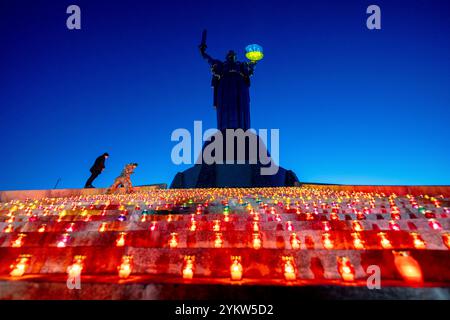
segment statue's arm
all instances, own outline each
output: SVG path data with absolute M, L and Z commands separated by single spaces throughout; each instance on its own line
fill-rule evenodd
M 247 61 L 248 75 L 251 76 L 252 76 L 256 67 L 256 61 L 249 61 L 248 63 Z

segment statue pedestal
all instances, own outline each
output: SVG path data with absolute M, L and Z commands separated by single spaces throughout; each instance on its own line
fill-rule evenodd
M 257 142 L 257 150 L 256 155 L 260 155 L 260 149 L 267 154 L 270 159 L 270 156 L 263 141 L 257 135 L 252 133 L 249 138 L 245 140 L 245 155 L 239 155 L 235 146 L 235 152 L 231 155 L 226 154 L 226 135 L 223 131 L 222 136 L 224 141 L 223 146 L 224 164 L 197 164 L 190 168 L 182 172 L 177 173 L 172 182 L 170 188 L 203 188 L 226 187 L 272 187 L 295 186 L 300 185 L 298 178 L 293 171 L 287 170 L 278 166 L 278 172 L 273 175 L 261 175 L 261 168 L 271 166 L 269 165 L 263 165 L 258 158 L 251 158 L 249 144 L 252 139 Z M 202 150 L 202 154 L 206 147 L 214 141 L 214 137 L 212 140 L 205 143 Z M 226 160 L 232 160 L 234 164 L 225 164 Z M 237 164 L 238 159 L 246 163 L 243 164 Z

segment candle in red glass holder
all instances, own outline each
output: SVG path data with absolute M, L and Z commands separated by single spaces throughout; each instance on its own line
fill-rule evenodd
M 17 258 L 15 263 L 10 266 L 11 271 L 10 274 L 13 277 L 22 277 L 25 272 L 28 266 L 29 266 L 30 260 L 32 256 L 28 254 L 24 254 L 22 255 L 21 255 Z
M 413 239 L 413 243 L 415 248 L 418 249 L 425 249 L 426 247 L 425 241 L 422 238 L 419 234 L 415 232 L 411 232 L 410 234 Z
M 301 242 L 300 241 L 298 238 L 296 233 L 292 233 L 290 236 L 290 240 L 291 248 L 295 250 L 299 249 L 300 247 Z
M 182 271 L 182 275 L 184 279 L 192 279 L 194 274 L 194 266 L 195 256 L 185 256 L 184 258 L 184 262 Z
M 13 232 L 14 229 L 12 224 L 8 224 L 3 230 L 4 233 L 9 233 Z
M 192 232 L 196 231 L 197 227 L 196 222 L 195 220 L 192 220 L 190 225 L 189 230 Z
M 364 230 L 364 229 L 360 222 L 358 221 L 352 221 L 352 227 L 354 231 L 359 232 Z
M 400 231 L 400 227 L 398 223 L 393 220 L 389 221 L 389 226 L 392 231 Z
M 239 281 L 242 279 L 243 275 L 243 268 L 241 262 L 241 257 L 239 256 L 232 256 L 231 259 L 232 262 L 230 268 L 230 272 L 231 280 L 235 281 Z
M 283 263 L 283 274 L 286 281 L 294 281 L 296 278 L 296 271 L 294 259 L 292 256 L 284 256 L 282 257 Z
M 74 229 L 75 223 L 71 223 L 66 227 L 65 231 L 69 233 L 74 231 Z
M 74 257 L 73 264 L 71 265 L 67 268 L 68 278 L 70 279 L 74 279 L 80 276 L 82 271 L 84 267 L 84 261 L 86 257 L 81 255 L 79 255 Z
M 24 233 L 20 233 L 15 240 L 12 241 L 11 246 L 11 247 L 16 248 L 22 247 L 24 240 L 23 239 L 27 236 Z
M 121 264 L 118 267 L 118 274 L 119 278 L 125 279 L 128 278 L 132 271 L 132 264 L 133 256 L 131 255 L 124 255 L 122 258 Z
M 98 230 L 100 232 L 105 232 L 106 230 L 107 223 L 105 222 L 101 223 L 101 224 Z
M 121 232 L 118 237 L 116 241 L 116 245 L 117 247 L 121 247 L 125 245 L 125 238 L 127 234 L 125 232 Z
M 214 246 L 216 248 L 221 248 L 223 244 L 222 234 L 220 233 L 215 233 Z
M 172 248 L 176 248 L 178 245 L 178 234 L 176 233 L 171 233 L 170 236 L 169 243 L 169 247 Z
M 291 232 L 294 230 L 293 226 L 291 221 L 287 221 L 286 225 L 286 229 Z
M 59 248 L 63 248 L 67 246 L 66 245 L 70 237 L 71 236 L 67 233 L 66 233 L 62 235 L 60 239 L 57 243 L 57 247 Z
M 360 238 L 360 234 L 357 232 L 355 232 L 351 234 L 353 238 L 353 245 L 355 248 L 356 249 L 364 249 L 364 241 Z
M 260 233 L 254 233 L 252 236 L 252 245 L 254 249 L 260 249 L 262 245 L 262 241 Z
M 355 277 L 355 271 L 353 266 L 350 262 L 349 258 L 347 257 L 339 257 L 337 258 L 338 262 L 338 270 L 341 276 L 344 281 L 354 281 Z
M 334 248 L 334 244 L 329 233 L 324 233 L 322 236 L 322 243 L 324 247 L 324 248 L 328 249 L 332 249 Z
M 433 219 L 429 219 L 429 226 L 434 230 L 442 230 L 442 226 L 437 220 Z
M 394 263 L 398 271 L 402 277 L 406 282 L 415 283 L 422 283 L 423 279 L 422 272 L 419 263 L 415 259 L 410 256 L 409 252 L 403 251 L 398 252 L 394 250 Z
M 377 234 L 380 239 L 380 245 L 385 249 L 391 249 L 392 247 L 392 245 L 390 241 L 387 237 L 386 233 L 382 232 L 380 232 Z
M 220 230 L 220 220 L 214 220 L 213 229 L 214 232 L 219 232 Z

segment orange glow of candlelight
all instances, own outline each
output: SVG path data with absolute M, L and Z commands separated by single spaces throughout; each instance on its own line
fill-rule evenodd
M 178 244 L 178 234 L 176 233 L 171 233 L 170 236 L 169 243 L 169 247 L 172 248 L 177 248 Z
M 414 232 L 413 232 L 409 234 L 412 236 L 413 240 L 414 247 L 417 249 L 425 249 L 426 247 L 425 241 L 422 238 L 418 233 Z
M 355 248 L 356 249 L 364 249 L 364 241 L 360 238 L 360 234 L 356 232 L 355 232 L 351 234 L 353 238 L 353 245 Z
M 11 269 L 10 276 L 15 277 L 22 277 L 25 272 L 30 262 L 30 260 L 32 256 L 27 254 L 22 254 L 24 255 L 20 255 L 16 260 L 16 263 L 11 265 L 10 268 Z
M 252 244 L 254 249 L 260 249 L 262 246 L 262 242 L 261 235 L 258 233 L 254 233 L 252 237 Z
M 73 264 L 71 265 L 67 268 L 68 278 L 71 279 L 75 278 L 80 276 L 82 271 L 84 267 L 84 261 L 86 257 L 81 255 L 79 255 L 74 257 Z
M 195 256 L 185 256 L 184 259 L 184 265 L 182 271 L 183 280 L 184 279 L 192 279 L 194 274 L 194 266 Z
M 222 235 L 221 233 L 217 233 L 215 234 L 214 247 L 217 248 L 221 248 L 223 244 Z
M 14 229 L 12 224 L 10 224 L 6 226 L 3 230 L 4 233 L 9 233 L 13 232 Z
M 386 233 L 382 232 L 380 232 L 377 234 L 380 239 L 380 245 L 385 249 L 391 249 L 392 247 L 392 245 L 389 239 L 387 238 Z
M 100 232 L 105 232 L 106 230 L 107 224 L 108 223 L 105 222 L 101 223 L 101 224 L 98 230 Z
M 126 234 L 125 232 L 121 232 L 118 237 L 116 241 L 116 246 L 119 247 L 123 247 L 125 244 L 125 240 Z
M 284 263 L 283 267 L 283 271 L 284 277 L 286 281 L 292 281 L 296 280 L 296 271 L 294 259 L 292 256 L 283 256 L 282 259 Z
M 133 256 L 129 255 L 124 255 L 122 258 L 121 264 L 118 267 L 118 274 L 119 278 L 124 279 L 128 278 L 132 271 L 132 264 Z
M 359 232 L 363 231 L 364 229 L 360 222 L 358 221 L 352 221 L 352 227 L 354 231 Z
M 355 271 L 353 266 L 350 262 L 349 258 L 345 257 L 339 257 L 337 258 L 338 262 L 338 270 L 341 276 L 344 281 L 354 281 L 355 277 Z
M 415 259 L 410 256 L 409 252 L 403 251 L 397 252 L 393 250 L 394 258 L 394 263 L 398 271 L 402 277 L 406 282 L 413 283 L 422 283 L 423 279 L 422 272 L 419 263 Z
M 16 248 L 18 248 L 22 246 L 24 241 L 23 240 L 26 236 L 25 234 L 21 233 L 20 233 L 14 241 L 12 241 L 11 247 Z
M 334 248 L 334 244 L 329 233 L 324 233 L 322 236 L 322 243 L 324 247 L 324 248 L 328 249 L 332 249 Z
M 295 250 L 299 249 L 300 247 L 301 242 L 300 241 L 298 238 L 296 233 L 292 233 L 290 236 L 290 240 L 291 248 Z
M 239 256 L 233 256 L 231 257 L 232 263 L 230 267 L 231 280 L 235 281 L 239 281 L 242 279 L 243 273 L 243 268 L 241 262 L 241 257 Z

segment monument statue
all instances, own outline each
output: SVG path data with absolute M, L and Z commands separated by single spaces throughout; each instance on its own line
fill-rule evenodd
M 248 62 L 237 61 L 236 53 L 232 50 L 227 53 L 224 61 L 213 58 L 206 53 L 206 29 L 202 35 L 202 40 L 199 46 L 201 55 L 209 63 L 212 72 L 213 104 L 217 112 L 217 127 L 219 131 L 206 141 L 198 160 L 202 159 L 203 151 L 208 149 L 219 136 L 222 147 L 221 153 L 225 161 L 209 163 L 197 160 L 194 166 L 182 172 L 178 172 L 171 183 L 171 188 L 204 188 L 227 187 L 275 187 L 299 185 L 299 181 L 295 173 L 278 166 L 268 152 L 264 141 L 253 131 L 246 131 L 250 128 L 250 97 L 249 93 L 250 79 L 254 72 L 257 61 L 264 57 L 261 46 L 253 44 L 245 47 Z M 236 137 L 232 136 L 228 137 L 225 131 L 242 131 L 236 129 L 241 129 L 245 132 L 243 142 L 239 149 L 243 148 L 243 154 L 237 153 Z M 268 174 L 262 174 L 262 170 L 269 168 L 277 169 Z M 266 162 L 261 161 L 260 155 L 267 155 Z M 251 155 L 252 146 L 256 148 L 256 152 Z M 230 150 L 226 147 L 230 141 L 232 146 Z
M 256 60 L 251 60 L 248 62 L 243 62 L 237 61 L 237 57 L 235 52 L 231 50 L 226 54 L 225 61 L 221 61 L 213 58 L 206 53 L 206 29 L 202 37 L 202 42 L 199 47 L 202 57 L 207 61 L 211 68 L 212 74 L 212 79 L 211 83 L 214 90 L 213 97 L 213 105 L 216 109 L 217 113 L 217 129 L 221 130 L 230 129 L 243 129 L 244 131 L 250 128 L 250 97 L 249 93 L 250 79 L 254 72 Z

